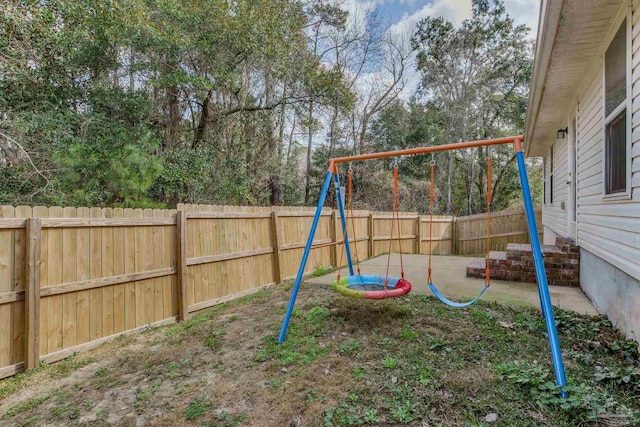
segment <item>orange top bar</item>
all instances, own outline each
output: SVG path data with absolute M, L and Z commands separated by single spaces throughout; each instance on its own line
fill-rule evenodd
M 513 143 L 516 151 L 521 151 L 521 143 L 524 139 L 522 135 L 499 138 L 483 140 L 462 142 L 425 147 L 421 147 L 402 150 L 365 154 L 329 159 L 329 172 L 335 172 L 338 163 L 384 158 L 404 156 L 451 150 Z

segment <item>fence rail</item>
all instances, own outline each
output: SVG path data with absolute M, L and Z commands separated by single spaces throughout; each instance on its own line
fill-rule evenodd
M 52 362 L 100 344 L 106 340 L 151 325 L 162 325 L 184 319 L 191 313 L 256 291 L 271 284 L 292 278 L 296 273 L 314 213 L 313 208 L 281 207 L 272 208 L 198 205 L 179 205 L 177 210 L 0 206 L 0 379 L 35 366 L 42 360 Z M 438 215 L 430 228 L 429 217 L 404 212 L 399 216 L 402 252 L 426 254 L 431 240 L 434 254 L 472 253 L 482 246 L 484 217 L 456 218 Z M 357 211 L 347 222 L 352 254 L 361 260 L 399 249 L 398 240 L 391 240 L 390 212 Z M 322 212 L 306 272 L 322 267 L 334 266 L 346 259 L 339 215 L 327 208 Z M 495 247 L 527 238 L 521 211 L 492 215 L 492 229 L 496 232 Z M 396 225 L 392 235 L 399 234 Z

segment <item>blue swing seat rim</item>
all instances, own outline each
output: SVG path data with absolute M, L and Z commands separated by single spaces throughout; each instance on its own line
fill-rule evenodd
M 445 297 L 431 281 L 429 281 L 428 286 L 433 294 L 437 298 L 442 302 L 449 306 L 457 308 L 463 308 L 468 307 L 476 303 L 482 296 L 489 287 L 489 284 L 485 284 L 478 295 L 473 299 L 469 301 L 465 302 L 459 302 L 453 301 Z

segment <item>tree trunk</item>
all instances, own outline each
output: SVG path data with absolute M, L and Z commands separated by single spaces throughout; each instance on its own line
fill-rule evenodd
M 288 166 L 289 163 L 291 154 L 292 146 L 294 141 L 294 137 L 297 118 L 297 116 L 294 112 L 292 127 L 289 137 L 289 139 L 287 149 L 286 157 L 285 161 Z
M 2 132 L 0 132 L 0 148 L 2 151 L 6 160 L 8 166 L 16 166 L 24 163 L 28 161 L 29 159 L 28 155 L 15 143 L 8 136 Z
M 284 136 L 286 117 L 286 102 L 285 102 L 287 95 L 287 86 L 285 83 L 283 90 L 283 95 L 282 93 L 283 101 L 281 107 L 281 112 L 279 122 L 279 128 L 278 145 L 277 154 L 279 163 L 282 164 L 283 152 L 284 140 Z
M 516 155 L 514 153 L 506 163 L 500 170 L 494 182 L 493 183 L 493 187 L 491 195 L 490 205 L 494 205 L 493 204 L 497 192 L 499 188 L 504 175 L 508 170 L 511 164 L 516 159 Z
M 313 120 L 314 104 L 312 99 L 309 104 L 308 117 L 308 140 L 306 160 L 305 185 L 305 194 L 304 203 L 306 206 L 309 202 L 310 184 L 311 156 L 312 152 L 313 130 Z
M 358 144 L 359 148 L 359 154 L 364 154 L 365 152 L 366 132 L 367 130 L 369 117 L 365 116 L 364 116 L 362 121 Z
M 279 206 L 283 204 L 282 197 L 282 188 L 280 182 L 279 176 L 276 172 L 272 172 L 270 179 L 270 204 L 273 206 Z
M 169 116 L 169 120 L 166 132 L 166 147 L 170 149 L 178 145 L 179 139 L 180 114 L 179 107 L 178 87 L 173 86 L 166 89 L 166 100 Z
M 270 197 L 270 205 L 275 206 L 282 205 L 282 193 L 280 179 L 280 160 L 278 156 L 278 143 L 275 136 L 275 127 L 273 111 L 268 111 L 268 123 L 267 138 L 269 179 Z M 271 75 L 267 72 L 265 75 L 265 100 L 267 105 L 273 104 L 275 87 Z
M 130 48 L 129 57 L 129 91 L 132 92 L 135 90 L 135 75 L 134 71 L 135 55 L 133 48 L 133 47 Z
M 117 46 L 115 49 L 116 62 L 118 65 L 113 71 L 113 85 L 115 88 L 119 88 L 120 86 L 118 71 L 119 71 L 118 66 L 119 68 L 119 61 L 118 57 L 119 55 L 119 49 Z
M 333 157 L 335 147 L 336 143 L 336 134 L 337 122 L 339 111 L 337 105 L 334 105 L 331 121 L 330 128 L 330 135 L 329 154 L 329 158 Z
M 486 202 L 486 192 L 485 173 L 486 169 L 488 166 L 488 149 L 486 150 L 479 146 L 478 151 L 478 160 L 477 164 L 482 165 L 478 170 L 476 184 L 479 194 L 479 199 L 481 203 Z M 485 213 L 486 211 L 486 203 L 485 205 Z
M 209 120 L 210 112 L 210 101 L 214 90 L 210 89 L 204 99 L 202 105 L 202 109 L 199 122 L 194 134 L 194 140 L 193 138 L 192 148 L 195 149 L 202 140 L 204 136 Z

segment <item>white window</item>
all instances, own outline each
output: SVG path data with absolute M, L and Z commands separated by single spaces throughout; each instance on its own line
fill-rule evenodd
M 604 159 L 603 177 L 605 197 L 609 196 L 628 196 L 630 180 L 629 154 L 630 142 L 630 125 L 628 104 L 630 96 L 628 80 L 629 66 L 628 59 L 629 55 L 628 20 L 624 19 L 617 32 L 611 41 L 605 53 L 604 66 L 604 113 L 605 119 L 604 124 L 605 128 L 604 137 Z

